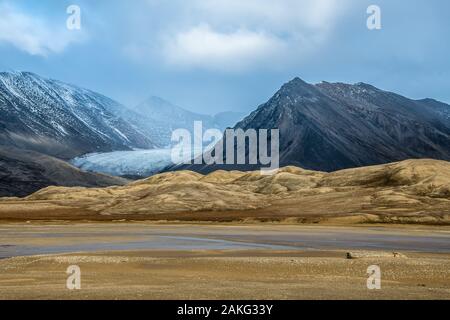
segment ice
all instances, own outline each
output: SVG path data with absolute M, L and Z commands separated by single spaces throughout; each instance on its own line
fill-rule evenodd
M 169 166 L 177 164 L 172 161 L 172 149 L 168 148 L 164 149 L 139 150 L 127 151 L 119 151 L 104 153 L 94 153 L 73 159 L 71 163 L 82 170 L 107 174 L 117 176 L 137 176 L 146 177 L 159 172 Z M 194 156 L 201 155 L 202 150 L 198 149 L 194 151 Z

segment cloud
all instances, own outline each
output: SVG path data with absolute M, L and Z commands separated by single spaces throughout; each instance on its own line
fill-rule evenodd
M 277 68 L 281 65 L 289 65 L 297 62 L 314 53 L 329 37 L 335 25 L 351 0 L 229 0 L 192 0 L 187 4 L 179 3 L 183 13 L 177 20 L 181 22 L 162 30 L 166 33 L 162 44 L 165 62 L 171 66 L 229 71 L 241 71 L 260 66 Z M 149 0 L 153 3 L 158 0 Z
M 75 35 L 65 28 L 65 24 L 59 27 L 51 26 L 44 20 L 27 14 L 20 11 L 8 4 L 2 3 L 0 6 L 1 19 L 0 17 L 0 43 L 8 43 L 25 52 L 31 55 L 47 56 L 52 53 L 62 53 L 66 47 L 72 43 L 80 41 L 80 37 L 75 37 Z
M 273 30 L 284 31 L 288 30 L 295 31 L 300 31 L 305 28 L 323 30 L 328 28 L 346 5 L 347 0 L 280 0 L 276 1 L 270 0 L 194 0 L 194 4 L 203 16 L 220 23 L 233 24 L 245 24 L 262 27 L 268 27 Z
M 165 47 L 164 54 L 169 64 L 184 67 L 198 67 L 219 70 L 241 70 L 252 66 L 272 56 L 277 52 L 282 51 L 285 44 L 279 39 L 263 32 L 253 32 L 242 28 L 232 32 L 220 32 L 212 29 L 207 25 L 202 25 L 177 34 L 175 38 L 169 40 Z

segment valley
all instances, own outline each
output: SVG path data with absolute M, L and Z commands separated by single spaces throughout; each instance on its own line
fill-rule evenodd
M 450 77 L 449 1 L 381 1 L 376 5 L 354 0 L 162 1 L 54 1 L 0 0 L 0 300 L 171 300 L 144 304 L 145 315 L 167 318 L 208 318 L 234 316 L 275 317 L 288 314 L 301 315 L 308 307 L 293 300 L 450 300 Z M 136 309 L 119 306 L 112 313 L 126 317 Z M 337 308 L 311 306 L 314 316 Z M 351 306 L 344 304 L 341 315 L 356 314 Z M 17 317 L 24 310 L 13 303 L 11 313 Z M 262 300 L 237 303 L 230 300 Z

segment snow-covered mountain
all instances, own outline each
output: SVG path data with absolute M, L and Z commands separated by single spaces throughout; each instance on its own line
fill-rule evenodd
M 129 150 L 133 148 L 151 148 L 155 146 L 148 135 L 116 114 L 117 110 L 127 110 L 122 105 L 98 93 L 54 80 L 46 79 L 35 74 L 27 72 L 0 73 L 0 145 L 33 150 L 49 155 L 64 159 L 68 159 L 91 152 L 107 152 L 117 150 Z

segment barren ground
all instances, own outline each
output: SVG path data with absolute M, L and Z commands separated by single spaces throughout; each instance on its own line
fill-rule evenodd
M 0 244 L 4 253 L 17 253 L 34 245 L 34 250 L 61 247 L 65 250 L 74 250 L 77 246 L 97 244 L 127 244 L 130 249 L 93 251 L 47 254 L 0 259 L 0 299 L 7 299 L 450 299 L 450 230 L 446 227 L 374 226 L 345 227 L 333 226 L 253 225 L 171 225 L 149 224 L 68 224 L 40 223 L 36 224 L 1 224 Z M 81 269 L 82 290 L 71 291 L 66 288 L 66 268 L 71 265 L 78 265 Z M 382 290 L 367 290 L 367 268 L 371 265 L 379 265 L 382 271 Z M 352 260 L 346 258 L 347 250 L 358 252 L 367 245 L 357 241 L 363 234 L 373 249 L 363 250 L 373 257 Z M 407 258 L 388 257 L 395 247 L 406 247 L 412 243 L 412 247 L 422 245 L 422 250 L 405 249 L 401 251 Z M 167 248 L 161 250 L 162 236 L 168 237 Z M 353 249 L 344 247 L 353 239 Z M 189 246 L 183 249 L 179 248 L 180 242 Z M 144 246 L 158 244 L 149 250 Z M 131 248 L 143 243 L 139 250 Z M 288 246 L 282 250 L 278 246 Z

